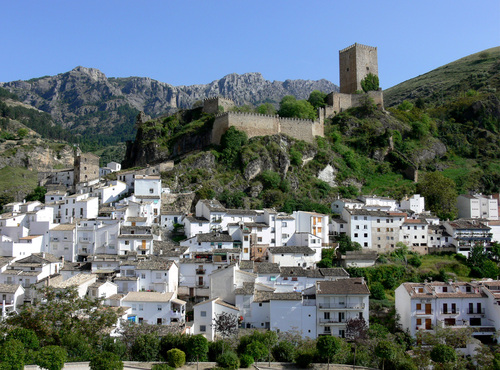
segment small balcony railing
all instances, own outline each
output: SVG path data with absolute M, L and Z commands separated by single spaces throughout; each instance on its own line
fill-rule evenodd
M 204 269 L 196 269 L 196 274 L 200 275 L 204 275 L 206 270 Z
M 467 309 L 467 314 L 476 315 L 484 315 L 485 313 L 485 309 L 483 308 L 479 309 L 475 308 L 477 309 Z
M 420 310 L 422 311 L 417 311 L 416 310 L 415 315 L 419 316 L 432 315 L 434 314 L 434 309 L 429 309 L 431 310 L 424 310 L 426 311 Z
M 362 309 L 366 308 L 364 303 L 349 303 L 345 304 L 335 303 L 319 303 L 319 308 L 322 309 Z

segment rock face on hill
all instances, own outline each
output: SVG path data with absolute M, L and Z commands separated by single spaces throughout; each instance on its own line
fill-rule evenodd
M 327 80 L 312 81 L 304 80 L 268 81 L 259 73 L 231 74 L 207 84 L 184 86 L 174 86 L 145 77 L 108 78 L 98 69 L 81 67 L 77 67 L 71 71 L 53 76 L 48 76 L 25 81 L 19 81 L 0 83 L 1 86 L 18 95 L 23 102 L 51 114 L 55 122 L 75 132 L 89 132 L 115 136 L 119 135 L 123 139 L 132 139 L 135 118 L 138 112 L 142 111 L 153 117 L 185 108 L 190 108 L 195 102 L 209 97 L 220 96 L 234 100 L 237 105 L 271 102 L 277 103 L 286 95 L 293 95 L 300 99 L 307 98 L 314 89 L 325 92 L 338 91 L 338 87 Z

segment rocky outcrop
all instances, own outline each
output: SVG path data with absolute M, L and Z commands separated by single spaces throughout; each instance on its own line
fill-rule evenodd
M 67 144 L 47 143 L 40 139 L 32 139 L 21 141 L 6 141 L 0 145 L 0 169 L 7 166 L 16 167 L 21 167 L 36 171 L 49 171 L 58 168 L 69 168 L 73 167 L 74 161 L 74 154 L 73 147 Z

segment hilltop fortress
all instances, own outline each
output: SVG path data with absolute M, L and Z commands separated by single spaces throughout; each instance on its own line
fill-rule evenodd
M 313 143 L 315 136 L 324 137 L 324 120 L 330 118 L 348 108 L 360 106 L 365 95 L 357 93 L 361 90 L 361 81 L 370 73 L 378 76 L 377 48 L 354 43 L 355 44 L 339 51 L 340 92 L 331 92 L 327 97 L 327 106 L 318 109 L 318 120 L 311 120 L 264 115 L 255 113 L 226 112 L 236 105 L 232 100 L 218 97 L 206 99 L 203 103 L 203 112 L 216 115 L 210 139 L 212 144 L 220 144 L 221 137 L 231 126 L 245 133 L 250 137 L 278 134 L 285 134 L 300 140 Z M 383 93 L 380 89 L 368 92 L 368 96 L 373 99 L 376 105 L 381 109 L 383 108 Z

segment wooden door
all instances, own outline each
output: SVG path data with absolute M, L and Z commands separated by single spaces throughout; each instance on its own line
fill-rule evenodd
M 427 314 L 431 314 L 432 313 L 431 304 L 425 304 L 425 312 L 426 316 Z
M 431 330 L 432 328 L 432 320 L 430 319 L 426 319 L 425 322 L 425 329 L 427 330 Z

